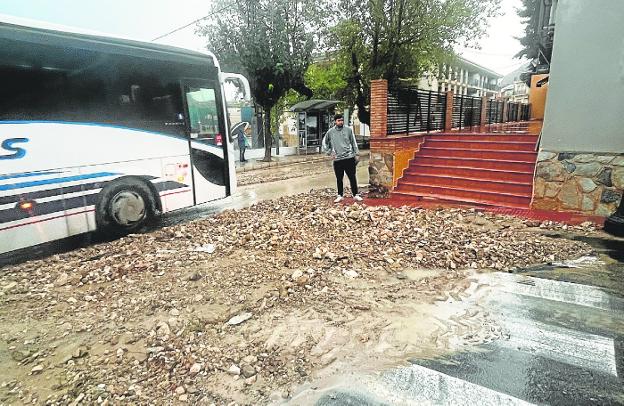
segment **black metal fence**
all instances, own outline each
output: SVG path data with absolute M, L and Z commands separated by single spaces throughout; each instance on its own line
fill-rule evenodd
M 446 117 L 446 94 L 437 92 L 420 90 L 414 87 L 397 87 L 389 89 L 388 98 L 388 135 L 407 134 L 411 132 L 426 132 L 444 129 Z
M 531 108 L 530 104 L 521 104 L 520 109 L 520 121 L 529 121 L 531 116 Z
M 439 92 L 420 90 L 415 87 L 403 86 L 389 88 L 388 95 L 388 103 L 387 130 L 389 135 L 408 134 L 418 132 L 426 132 L 444 130 L 446 119 L 447 94 Z M 483 108 L 483 98 L 461 95 L 453 96 L 452 127 L 460 129 L 476 126 L 480 126 L 482 122 L 490 124 L 530 120 L 530 105 L 514 102 L 506 102 L 502 100 L 489 99 L 485 109 L 486 117 L 482 117 Z
M 453 123 L 452 121 L 453 128 L 460 128 L 458 129 L 481 125 L 481 115 L 482 101 L 480 98 L 461 95 L 455 95 L 453 103 Z
M 499 123 L 504 122 L 504 101 L 494 100 L 492 99 L 488 101 L 487 115 L 488 114 L 487 120 L 488 124 Z

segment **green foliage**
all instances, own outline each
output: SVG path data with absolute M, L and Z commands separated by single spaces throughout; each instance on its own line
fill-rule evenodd
M 516 10 L 521 19 L 524 25 L 525 25 L 524 36 L 517 38 L 523 47 L 519 53 L 514 56 L 517 58 L 526 57 L 530 59 L 534 59 L 538 57 L 540 38 L 539 15 L 538 17 L 539 7 L 539 0 L 522 0 L 522 6 Z
M 370 81 L 376 79 L 385 79 L 394 84 L 400 79 L 418 77 L 426 70 L 435 66 L 452 55 L 454 46 L 472 46 L 486 32 L 488 17 L 496 15 L 500 0 L 341 0 L 342 9 L 349 12 L 332 32 L 341 60 L 348 65 L 346 81 L 359 110 L 360 119 L 367 124 L 371 120 L 365 106 L 369 103 Z
M 305 83 L 313 92 L 314 98 L 319 99 L 336 100 L 340 99 L 343 95 L 347 86 L 345 78 L 347 74 L 346 65 L 337 60 L 332 61 L 320 62 L 310 66 L 305 75 Z
M 312 97 L 312 92 L 305 86 L 304 76 L 311 61 L 311 57 L 315 42 L 315 33 L 322 32 L 320 18 L 323 14 L 321 7 L 315 0 L 216 0 L 211 4 L 216 17 L 198 31 L 208 39 L 208 48 L 215 53 L 225 70 L 242 73 L 249 79 L 252 93 L 256 103 L 262 107 L 264 114 L 265 142 L 266 146 L 265 159 L 270 160 L 271 133 L 270 128 L 272 108 L 291 88 L 308 97 Z

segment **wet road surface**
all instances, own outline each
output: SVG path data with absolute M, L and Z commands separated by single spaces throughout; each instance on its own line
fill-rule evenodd
M 473 297 L 474 304 L 487 310 L 503 329 L 505 339 L 468 348 L 463 351 L 435 359 L 411 359 L 406 365 L 375 375 L 350 374 L 339 378 L 327 386 L 313 384 L 302 390 L 290 404 L 343 405 L 517 405 L 540 404 L 563 405 L 624 405 L 624 299 L 591 286 L 511 274 L 496 273 L 482 276 L 478 281 L 481 291 L 485 285 L 487 292 Z

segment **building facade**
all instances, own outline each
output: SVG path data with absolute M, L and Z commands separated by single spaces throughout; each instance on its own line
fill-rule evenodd
M 558 4 L 556 21 L 557 31 L 555 36 L 547 102 L 534 188 L 533 207 L 541 209 L 571 211 L 600 216 L 608 216 L 614 213 L 621 201 L 624 186 L 624 73 L 624 0 L 600 0 L 600 6 L 585 0 L 560 0 Z
M 437 71 L 425 73 L 418 83 L 419 89 L 437 91 L 441 92 L 452 91 L 456 94 L 477 97 L 496 97 L 499 93 L 499 82 L 502 77 L 502 75 L 466 59 L 461 57 L 457 57 L 454 63 L 444 64 L 438 67 Z
M 529 65 L 525 64 L 513 72 L 503 77 L 500 83 L 501 90 L 500 93 L 500 97 L 509 101 L 514 102 L 529 103 L 529 87 L 523 79 L 524 75 L 529 71 Z

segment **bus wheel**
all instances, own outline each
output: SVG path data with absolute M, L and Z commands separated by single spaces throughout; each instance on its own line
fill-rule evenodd
M 143 182 L 130 179 L 126 179 L 107 187 L 102 191 L 96 207 L 96 216 L 98 229 L 107 235 L 116 236 L 121 236 L 139 230 L 155 217 L 155 208 L 154 199 L 150 190 Z

